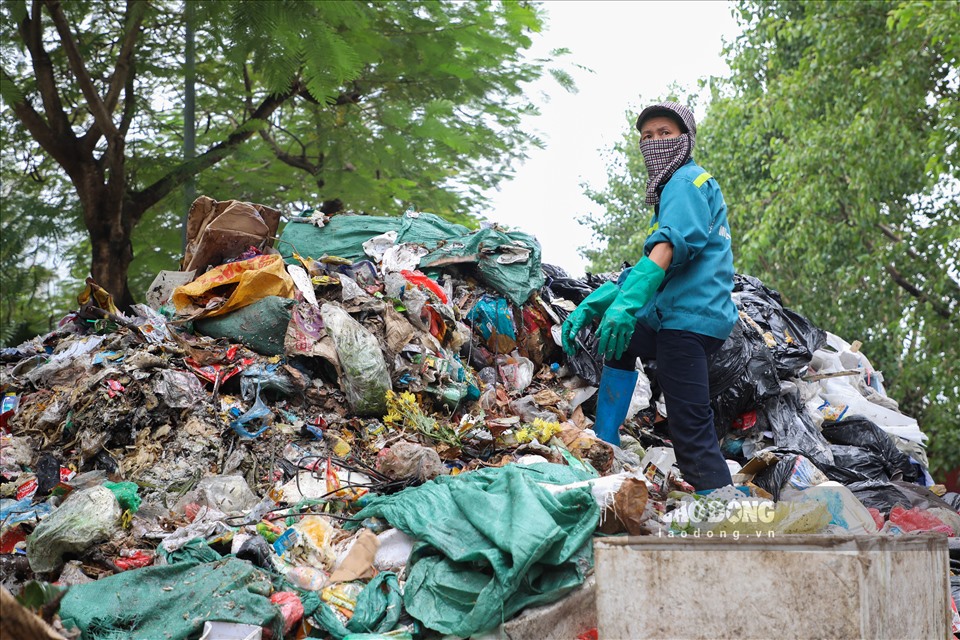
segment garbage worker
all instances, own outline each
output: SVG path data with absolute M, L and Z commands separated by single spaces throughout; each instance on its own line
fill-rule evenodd
M 583 327 L 599 317 L 598 344 L 605 361 L 600 382 L 594 430 L 600 439 L 619 446 L 619 428 L 625 419 L 637 379 L 636 358 L 656 361 L 656 375 L 666 400 L 669 432 L 681 474 L 700 493 L 731 484 L 730 472 L 719 449 L 710 402 L 707 358 L 721 347 L 739 316 L 731 296 L 734 272 L 727 209 L 717 180 L 694 162 L 692 155 L 697 127 L 691 110 L 677 102 L 664 102 L 644 108 L 635 124 L 640 133 L 640 147 L 648 174 L 645 202 L 655 206 L 643 248 L 644 256 L 616 282 L 605 283 L 583 301 L 562 326 L 563 349 L 569 354 L 575 354 L 577 335 Z

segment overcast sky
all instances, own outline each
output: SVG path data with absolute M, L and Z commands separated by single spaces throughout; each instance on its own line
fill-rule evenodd
M 563 47 L 573 50 L 566 60 L 593 70 L 589 73 L 570 68 L 580 92 L 567 94 L 549 76 L 533 86 L 533 97 L 543 114 L 527 122 L 547 144 L 543 150 L 533 150 L 512 181 L 503 184 L 493 196 L 493 204 L 485 218 L 536 235 L 542 246 L 542 261 L 562 267 L 574 276 L 583 276 L 586 265 L 577 250 L 591 242 L 590 230 L 576 222 L 576 218 L 590 212 L 599 213 L 599 207 L 583 195 L 583 181 L 598 189 L 605 183 L 605 152 L 630 129 L 623 113 L 667 93 L 672 84 L 694 90 L 698 79 L 711 75 L 726 75 L 727 67 L 721 56 L 723 41 L 732 41 L 739 32 L 729 3 L 721 1 L 702 2 L 684 1 L 666 2 L 549 0 L 544 3 L 547 14 L 547 30 L 536 38 L 531 57 L 546 56 L 550 50 Z M 698 119 L 702 117 L 702 108 L 694 110 Z

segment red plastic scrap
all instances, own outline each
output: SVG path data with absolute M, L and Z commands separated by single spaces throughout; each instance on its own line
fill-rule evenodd
M 576 640 L 599 640 L 598 632 L 598 628 L 592 628 L 585 632 L 577 636 L 576 635 Z
M 26 534 L 21 526 L 19 524 L 0 535 L 0 554 L 11 554 L 15 552 L 15 548 L 17 544 L 26 540 Z
M 141 568 L 152 564 L 155 558 L 153 553 L 142 550 L 137 550 L 133 552 L 119 557 L 113 562 L 117 567 L 124 571 L 137 568 Z
M 252 358 L 244 358 L 238 361 L 227 364 L 200 365 L 194 358 L 185 358 L 184 363 L 203 381 L 217 384 L 218 377 L 221 384 L 239 373 L 245 368 L 256 361 Z M 236 349 L 236 347 L 232 347 L 227 353 L 229 358 L 230 351 Z
M 283 479 L 283 471 L 279 469 L 276 469 L 271 472 L 269 470 L 267 473 L 263 474 L 262 479 L 268 484 L 277 482 Z
M 3 397 L 2 406 L 2 413 L 0 413 L 0 431 L 10 432 L 7 426 L 9 420 L 14 416 L 19 406 L 20 400 L 20 396 L 16 396 L 12 394 L 8 394 Z
M 197 503 L 192 502 L 185 505 L 184 510 L 185 517 L 187 518 L 188 522 L 193 522 L 197 516 L 199 512 L 202 507 Z
M 18 486 L 16 493 L 16 498 L 18 501 L 35 494 L 38 488 L 38 481 L 35 475 Z M 69 468 L 61 467 L 59 472 L 60 482 L 65 483 L 74 477 L 75 472 Z
M 755 409 L 742 414 L 732 421 L 732 430 L 746 430 L 755 426 L 757 421 L 757 413 Z
M 958 609 L 956 602 L 953 598 L 950 598 L 951 609 L 952 613 L 952 632 L 956 634 L 960 633 L 960 612 Z
M 285 591 L 276 592 L 270 596 L 270 601 L 280 607 L 281 612 L 284 622 L 284 635 L 289 634 L 298 622 L 303 618 L 304 612 L 304 608 L 299 598 L 296 593 Z
M 446 332 L 446 325 L 443 319 L 437 311 L 426 304 L 423 309 L 429 314 L 429 330 L 432 335 L 442 342 L 444 339 Z
M 446 304 L 448 301 L 446 294 L 438 284 L 420 271 L 401 270 L 401 274 L 406 280 L 412 284 L 426 288 L 435 294 L 442 303 Z
M 111 379 L 105 380 L 105 385 L 108 389 L 108 395 L 112 398 L 119 394 L 124 392 L 125 388 L 119 381 Z
M 543 312 L 531 305 L 524 305 L 522 309 L 522 314 L 523 326 L 528 333 L 533 333 L 542 329 L 549 330 L 552 324 L 545 316 Z

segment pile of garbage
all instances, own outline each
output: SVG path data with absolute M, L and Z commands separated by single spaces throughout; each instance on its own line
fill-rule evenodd
M 310 213 L 288 221 L 278 239 L 280 212 L 261 205 L 200 197 L 191 208 L 183 271 L 159 273 L 144 303 L 122 313 L 92 280 L 54 332 L 0 352 L 0 580 L 23 607 L 40 612 L 59 637 L 106 638 L 404 638 L 472 635 L 491 630 L 530 607 L 557 601 L 576 588 L 592 570 L 594 535 L 718 535 L 755 532 L 908 534 L 924 530 L 960 536 L 960 496 L 932 483 L 922 431 L 884 392 L 882 376 L 859 350 L 783 306 L 778 294 L 750 276 L 736 276 L 737 327 L 710 364 L 716 429 L 738 487 L 699 496 L 676 469 L 654 362 L 637 362 L 641 370 L 620 448 L 597 439 L 591 430 L 602 363 L 590 328 L 580 334 L 581 351 L 570 359 L 559 349 L 559 325 L 584 297 L 616 273 L 576 279 L 541 261 L 535 238 L 493 226 L 475 232 L 423 212 L 391 218 Z

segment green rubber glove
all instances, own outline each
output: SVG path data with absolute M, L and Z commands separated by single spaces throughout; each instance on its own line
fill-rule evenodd
M 644 257 L 637 263 L 621 286 L 619 294 L 603 315 L 598 332 L 598 351 L 608 359 L 618 359 L 629 344 L 637 322 L 636 314 L 653 296 L 665 277 L 665 271 L 648 257 Z
M 603 314 L 604 312 L 616 298 L 620 290 L 614 282 L 606 282 L 585 298 L 567 318 L 562 325 L 561 333 L 563 350 L 572 357 L 576 352 L 576 337 L 580 330 L 587 324 Z

